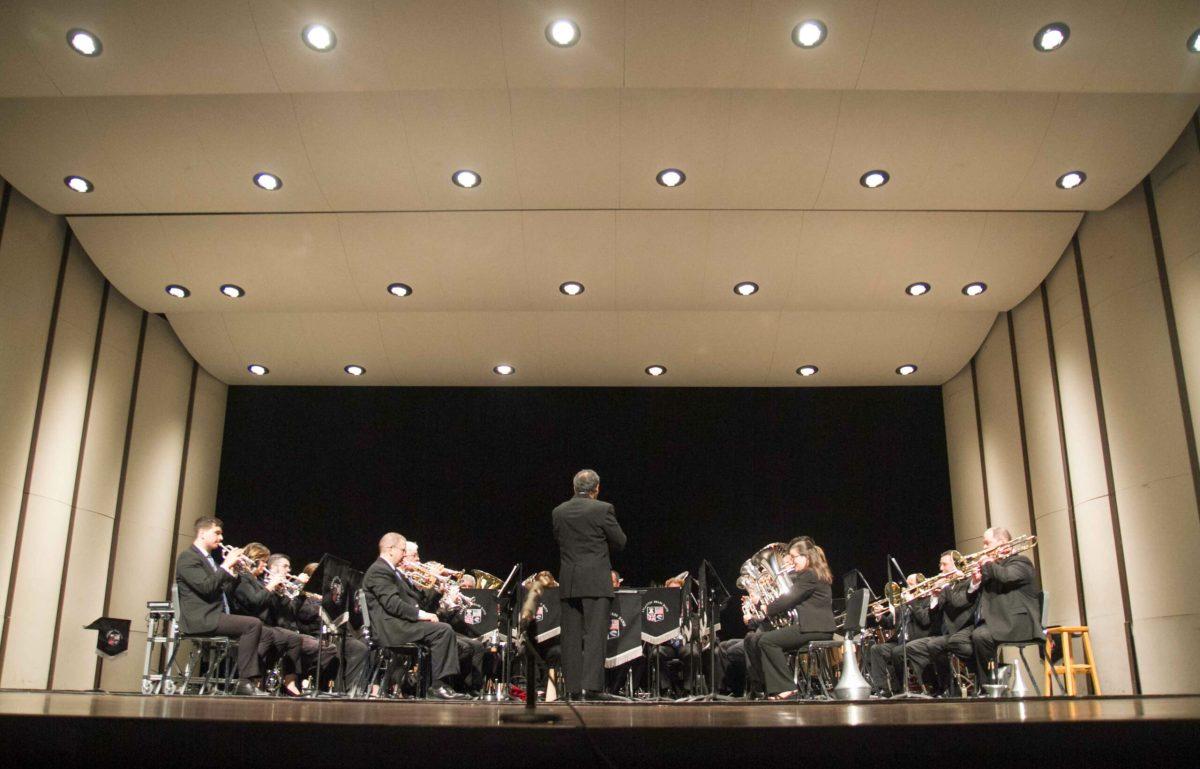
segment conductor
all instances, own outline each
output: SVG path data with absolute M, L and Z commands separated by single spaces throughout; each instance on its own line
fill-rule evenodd
M 615 517 L 613 504 L 598 501 L 599 477 L 595 471 L 587 469 L 578 472 L 573 479 L 574 497 L 553 509 L 553 528 L 561 559 L 559 578 L 561 589 L 561 656 L 567 694 L 570 699 L 601 699 L 604 686 L 604 661 L 612 595 L 609 550 L 620 551 L 626 543 L 626 537 Z

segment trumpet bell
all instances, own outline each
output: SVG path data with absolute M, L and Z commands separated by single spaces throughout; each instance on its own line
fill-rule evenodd
M 503 580 L 492 574 L 478 569 L 473 569 L 469 573 L 476 578 L 476 589 L 493 590 L 498 590 L 503 584 Z

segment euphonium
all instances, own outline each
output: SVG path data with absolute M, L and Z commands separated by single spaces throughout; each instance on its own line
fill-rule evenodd
M 773 627 L 782 627 L 794 624 L 797 618 L 796 610 L 792 609 L 781 615 L 766 617 L 764 611 L 765 607 L 791 588 L 789 573 L 793 570 L 783 562 L 787 553 L 786 544 L 776 542 L 763 547 L 743 563 L 737 585 L 748 592 L 753 603 L 753 608 L 744 608 L 743 613 L 744 619 L 749 618 L 768 621 Z

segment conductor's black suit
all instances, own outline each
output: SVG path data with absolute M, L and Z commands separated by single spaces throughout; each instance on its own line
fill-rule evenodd
M 560 553 L 561 563 L 558 578 L 561 586 L 562 616 L 562 664 L 567 693 L 577 695 L 583 691 L 598 692 L 604 689 L 604 661 L 611 600 L 612 596 L 610 550 L 620 551 L 626 543 L 626 537 L 616 519 L 613 505 L 580 493 L 552 510 L 553 529 Z

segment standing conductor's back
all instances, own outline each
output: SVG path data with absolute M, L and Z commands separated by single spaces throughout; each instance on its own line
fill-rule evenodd
M 553 528 L 561 559 L 559 574 L 562 601 L 561 642 L 562 665 L 568 696 L 578 700 L 601 694 L 604 684 L 604 661 L 611 600 L 612 596 L 610 551 L 620 551 L 626 543 L 626 537 L 616 519 L 613 505 L 598 500 L 599 478 L 595 471 L 584 469 L 573 478 L 574 497 L 553 509 Z

